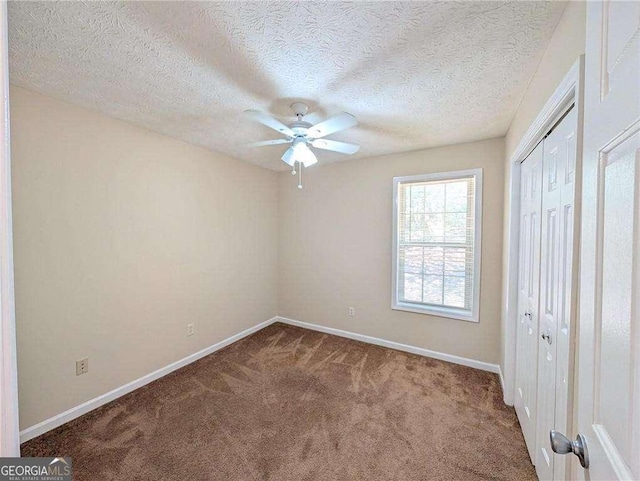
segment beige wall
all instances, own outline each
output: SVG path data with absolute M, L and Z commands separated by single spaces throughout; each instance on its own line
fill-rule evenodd
M 505 137 L 507 159 L 513 154 L 522 138 L 531 124 L 579 56 L 584 53 L 586 18 L 586 6 L 584 2 L 568 2 L 564 12 L 535 73 L 522 99 L 519 108 Z
M 277 314 L 277 174 L 270 172 L 20 88 L 13 87 L 11 93 L 14 230 L 20 412 L 23 429 L 226 338 Z M 89 374 L 75 376 L 75 360 L 89 356 Z M 186 323 L 196 323 L 196 335 L 186 337 Z
M 504 145 L 503 138 L 479 142 L 332 164 L 319 165 L 307 171 L 303 191 L 296 189 L 296 180 L 287 172 L 279 174 L 279 312 L 282 316 L 492 363 L 498 363 L 499 357 L 501 265 Z M 477 168 L 484 168 L 484 191 L 480 323 L 475 323 L 391 310 L 392 223 L 392 178 L 399 176 Z M 349 306 L 355 307 L 355 318 L 348 318 L 347 312 Z
M 507 255 L 506 240 L 509 210 L 510 206 L 509 191 L 509 181 L 511 174 L 511 158 L 522 138 L 546 103 L 580 55 L 584 53 L 586 20 L 586 6 L 584 2 L 569 2 L 552 37 L 533 78 L 530 83 L 505 138 L 505 199 L 504 240 L 505 250 L 503 260 L 503 278 L 506 282 Z M 501 347 L 504 347 L 504 324 L 506 320 L 502 318 Z M 505 354 L 504 349 L 501 353 L 501 366 L 504 371 L 504 363 Z M 503 295 L 506 294 L 506 285 L 503 285 Z

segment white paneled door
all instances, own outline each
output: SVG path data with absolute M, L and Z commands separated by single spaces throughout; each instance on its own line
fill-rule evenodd
M 588 471 L 573 462 L 579 478 L 593 480 L 640 479 L 640 2 L 599 2 L 587 3 L 585 97 L 584 174 L 581 248 L 578 429 L 585 437 L 590 464 Z
M 568 413 L 570 384 L 573 380 L 570 366 L 575 284 L 574 251 L 575 197 L 577 130 L 577 108 L 573 107 L 543 141 L 540 293 L 538 353 L 537 424 L 535 466 L 540 481 L 567 479 L 566 458 L 552 453 L 549 434 L 552 429 L 569 433 Z
M 574 232 L 577 221 L 575 212 L 576 196 L 578 108 L 571 108 L 521 164 L 521 192 L 519 283 L 515 406 L 531 459 L 541 480 L 563 480 L 567 478 L 566 460 L 551 451 L 550 430 L 569 431 L 569 418 L 570 388 L 573 381 L 572 370 L 572 324 L 575 308 L 576 265 Z
M 541 202 L 543 146 L 541 142 L 521 165 L 521 186 L 520 190 L 521 200 L 518 293 L 518 315 L 516 361 L 515 392 L 514 404 L 531 459 L 535 460 L 536 432 L 537 373 L 538 325 L 540 256 Z

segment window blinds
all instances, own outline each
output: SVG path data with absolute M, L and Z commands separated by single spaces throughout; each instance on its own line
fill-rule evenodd
M 474 299 L 474 261 L 476 176 L 442 180 L 403 182 L 398 187 L 397 297 L 399 302 L 429 306 L 437 306 L 472 311 Z

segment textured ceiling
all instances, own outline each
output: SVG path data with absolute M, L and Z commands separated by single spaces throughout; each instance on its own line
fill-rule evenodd
M 362 144 L 361 152 L 351 157 L 320 150 L 319 161 L 344 160 L 500 136 L 504 134 L 566 4 L 557 2 L 275 2 L 9 2 L 10 74 L 12 83 L 66 100 L 192 143 L 276 170 L 287 167 L 278 159 L 286 146 L 247 148 L 247 142 L 278 138 L 278 134 L 241 116 L 244 109 L 262 109 L 288 123 L 294 119 L 288 106 L 294 100 L 306 100 L 313 113 L 306 119 L 314 122 L 343 110 L 358 116 L 360 126 L 328 137 Z

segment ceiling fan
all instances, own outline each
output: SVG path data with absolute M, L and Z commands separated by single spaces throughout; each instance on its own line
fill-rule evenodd
M 281 159 L 293 168 L 292 173 L 296 174 L 295 168 L 297 163 L 299 164 L 300 180 L 297 188 L 302 188 L 302 167 L 308 167 L 318 162 L 317 158 L 310 147 L 348 154 L 354 154 L 359 150 L 360 146 L 356 144 L 326 139 L 324 137 L 342 130 L 357 126 L 357 119 L 351 114 L 343 112 L 313 125 L 303 119 L 308 111 L 308 106 L 301 102 L 294 102 L 291 107 L 297 117 L 296 121 L 287 126 L 271 116 L 256 110 L 246 110 L 245 114 L 254 120 L 283 134 L 286 138 L 257 142 L 249 145 L 256 147 L 281 144 L 293 144 L 284 153 Z

